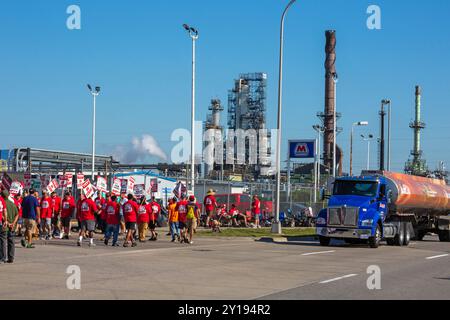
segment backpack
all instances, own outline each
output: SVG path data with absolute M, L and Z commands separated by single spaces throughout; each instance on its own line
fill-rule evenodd
M 189 205 L 188 208 L 187 219 L 195 219 L 195 206 L 191 205 Z

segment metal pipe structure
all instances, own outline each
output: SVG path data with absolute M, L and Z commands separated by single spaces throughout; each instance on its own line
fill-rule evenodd
M 96 127 L 96 97 L 99 95 L 100 91 L 100 87 L 98 86 L 95 87 L 95 91 L 89 84 L 87 86 L 90 92 L 93 97 L 93 119 L 92 140 L 92 172 L 91 176 L 92 178 L 92 182 L 94 182 L 95 178 L 95 155 Z
M 282 91 L 283 69 L 283 60 L 284 38 L 284 23 L 286 15 L 291 6 L 297 1 L 295 0 L 291 0 L 285 9 L 283 13 L 281 18 L 280 35 L 280 45 L 279 68 L 278 98 L 277 142 L 276 153 L 276 168 L 277 172 L 276 191 L 275 216 L 275 221 L 272 225 L 272 233 L 281 234 L 280 211 L 280 198 L 281 176 L 281 154 L 282 132 Z
M 385 120 L 386 112 L 384 107 L 387 103 L 386 104 L 386 100 L 382 100 L 381 105 L 381 110 L 379 114 L 380 116 L 380 167 L 380 171 L 384 171 L 385 169 Z
M 192 40 L 192 83 L 191 106 L 191 189 L 192 195 L 195 195 L 195 101 L 195 92 L 196 88 L 195 84 L 196 76 L 196 41 L 199 37 L 198 30 L 185 24 L 183 26 L 186 31 L 188 31 L 189 35 Z
M 391 171 L 391 121 L 392 123 L 391 118 L 392 114 L 391 109 L 391 101 L 390 99 L 386 99 L 386 102 L 388 106 L 388 137 L 387 156 L 387 171 Z

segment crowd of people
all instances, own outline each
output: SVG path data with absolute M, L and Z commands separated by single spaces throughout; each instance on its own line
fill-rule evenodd
M 109 193 L 103 194 L 99 191 L 96 197 L 87 197 L 83 192 L 79 192 L 77 202 L 69 190 L 65 193 L 62 199 L 54 192 L 50 194 L 44 190 L 40 196 L 36 190 L 32 189 L 12 196 L 7 190 L 2 191 L 0 199 L 0 263 L 14 263 L 14 236 L 22 237 L 21 245 L 26 248 L 34 248 L 33 239 L 40 238 L 41 240 L 62 239 L 69 240 L 72 233 L 72 224 L 77 220 L 79 232 L 76 244 L 81 247 L 86 239 L 89 246 L 95 246 L 94 233 L 104 234 L 102 240 L 107 247 L 112 239 L 112 246 L 119 247 L 119 235 L 124 235 L 123 247 L 137 247 L 137 242 L 158 241 L 157 223 L 162 211 L 161 204 L 153 197 L 149 198 L 143 197 L 137 199 L 131 194 L 122 193 L 119 197 Z M 178 198 L 169 199 L 167 207 L 168 220 L 172 242 L 193 244 L 193 238 L 201 221 L 202 209 L 194 196 L 182 195 Z M 242 224 L 248 227 L 248 216 L 238 211 L 234 203 L 228 211 L 225 205 L 219 205 L 214 195 L 214 190 L 209 190 L 203 202 L 205 213 L 205 222 L 204 226 L 218 232 L 223 221 L 231 221 L 235 225 Z M 258 197 L 254 196 L 252 206 L 252 214 L 253 220 L 258 228 L 261 217 L 261 205 Z

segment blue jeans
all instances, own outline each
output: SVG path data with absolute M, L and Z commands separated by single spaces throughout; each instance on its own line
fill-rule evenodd
M 179 223 L 177 222 L 170 222 L 170 230 L 172 238 L 172 240 L 175 240 L 175 235 L 179 236 Z
M 118 225 L 107 225 L 105 237 L 108 241 L 111 237 L 112 234 L 113 236 L 113 244 L 117 243 L 118 239 L 118 238 L 120 227 L 119 223 Z

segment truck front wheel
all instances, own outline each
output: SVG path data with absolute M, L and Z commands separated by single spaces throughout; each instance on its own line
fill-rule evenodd
M 331 241 L 331 238 L 321 236 L 319 237 L 320 245 L 323 246 L 329 246 Z
M 402 243 L 406 246 L 409 246 L 411 238 L 411 233 L 410 224 L 408 223 L 403 223 L 404 227 L 404 243 Z
M 382 233 L 380 225 L 377 225 L 377 230 L 376 228 L 375 236 L 369 238 L 369 245 L 370 247 L 375 249 L 379 247 L 382 237 Z

